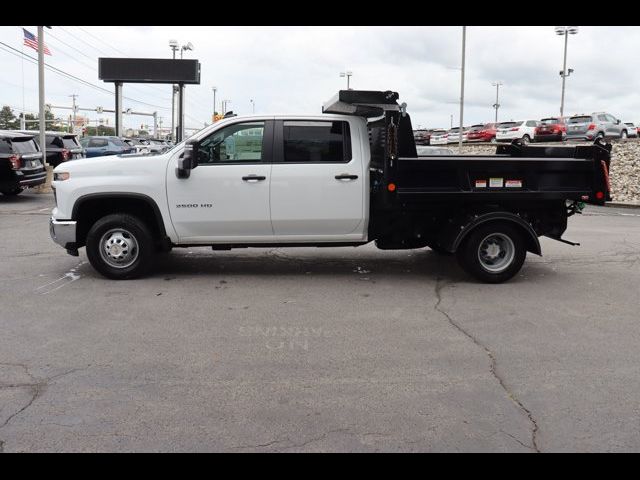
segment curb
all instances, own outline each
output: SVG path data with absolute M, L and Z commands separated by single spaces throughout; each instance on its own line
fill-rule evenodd
M 640 203 L 622 202 L 606 202 L 605 205 L 607 207 L 621 208 L 636 209 L 640 209 Z

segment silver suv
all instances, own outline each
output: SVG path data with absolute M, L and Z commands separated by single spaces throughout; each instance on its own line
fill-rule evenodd
M 624 123 L 617 119 L 612 115 L 605 112 L 595 112 L 590 115 L 576 115 L 569 118 L 566 125 L 566 139 L 571 140 L 593 140 L 598 137 L 603 138 L 627 138 L 628 134 L 628 128 Z

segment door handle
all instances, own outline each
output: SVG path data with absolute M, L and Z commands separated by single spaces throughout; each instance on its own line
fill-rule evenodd
M 346 174 L 340 174 L 335 176 L 335 179 L 340 180 L 354 180 L 358 178 L 358 175 Z
M 241 177 L 243 178 L 241 179 L 246 182 L 252 182 L 263 181 L 267 178 L 264 176 L 260 176 L 253 174 L 250 175 Z

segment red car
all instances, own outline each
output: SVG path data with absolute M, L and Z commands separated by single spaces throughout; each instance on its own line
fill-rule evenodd
M 567 130 L 564 118 L 556 117 L 552 117 L 548 118 L 545 118 L 540 121 L 540 125 L 535 129 L 534 140 L 535 142 L 554 141 L 564 141 L 566 137 L 566 132 Z
M 488 142 L 495 143 L 496 131 L 496 123 L 489 123 L 482 125 L 476 125 L 472 126 L 467 135 L 467 142 Z

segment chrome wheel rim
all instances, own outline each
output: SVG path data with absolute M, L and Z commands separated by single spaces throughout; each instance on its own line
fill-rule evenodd
M 511 238 L 504 234 L 500 233 L 494 233 L 485 237 L 480 243 L 478 250 L 478 258 L 482 268 L 491 273 L 500 273 L 506 270 L 511 264 L 515 256 L 515 246 Z
M 106 232 L 101 238 L 99 245 L 100 254 L 103 261 L 113 268 L 126 268 L 130 266 L 137 260 L 139 253 L 138 243 L 134 235 L 126 229 L 118 228 L 120 229 L 112 229 Z

